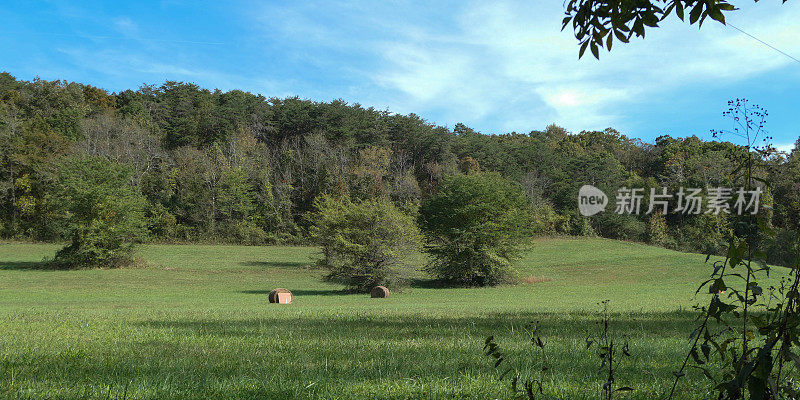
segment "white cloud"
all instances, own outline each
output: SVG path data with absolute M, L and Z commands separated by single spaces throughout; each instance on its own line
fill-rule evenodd
M 782 144 L 775 144 L 774 147 L 779 151 L 785 152 L 790 154 L 795 147 L 795 143 L 784 143 Z
M 124 35 L 128 37 L 134 36 L 138 35 L 139 31 L 138 25 L 131 19 L 127 17 L 121 17 L 114 20 L 114 25 L 115 29 Z
M 224 73 L 214 69 L 200 68 L 194 63 L 175 59 L 170 63 L 161 62 L 159 57 L 150 54 L 113 49 L 107 49 L 91 51 L 81 48 L 58 48 L 57 51 L 71 58 L 74 64 L 83 66 L 88 69 L 107 76 L 124 79 L 132 75 L 148 77 L 142 83 L 149 83 L 159 84 L 169 80 L 191 82 L 207 88 L 219 88 L 223 90 L 244 89 L 277 96 L 288 96 L 292 94 L 283 90 L 283 84 L 267 78 L 248 77 Z M 88 59 L 93 60 L 89 65 L 84 61 Z
M 626 121 L 622 111 L 661 94 L 691 95 L 694 85 L 712 86 L 733 83 L 789 65 L 792 61 L 739 32 L 710 20 L 698 31 L 696 26 L 678 23 L 666 23 L 663 27 L 649 31 L 646 39 L 623 45 L 618 42 L 612 53 L 603 53 L 599 62 L 588 55 L 578 63 L 576 43 L 570 32 L 560 32 L 561 7 L 559 2 L 544 6 L 509 0 L 497 2 L 472 4 L 459 15 L 457 32 L 441 32 L 434 27 L 406 26 L 402 23 L 393 24 L 390 28 L 405 34 L 376 48 L 387 64 L 373 75 L 375 82 L 398 91 L 403 95 L 393 100 L 390 108 L 402 110 L 442 108 L 449 121 L 476 123 L 492 115 L 499 117 L 501 129 L 523 131 L 555 122 L 574 130 L 604 128 L 611 125 L 624 126 Z M 780 48 L 800 55 L 800 27 L 792 22 L 800 16 L 800 7 L 760 5 L 736 12 L 728 20 Z M 513 115 L 514 119 L 501 118 Z

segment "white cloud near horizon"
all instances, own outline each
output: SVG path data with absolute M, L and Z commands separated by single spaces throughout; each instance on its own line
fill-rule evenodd
M 775 144 L 774 147 L 779 151 L 785 152 L 786 153 L 790 153 L 794 150 L 795 146 L 795 143 L 786 143 L 782 144 Z

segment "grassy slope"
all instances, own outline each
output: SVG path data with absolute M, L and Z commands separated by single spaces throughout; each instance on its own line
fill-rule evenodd
M 342 295 L 338 285 L 321 282 L 322 271 L 304 268 L 315 250 L 301 247 L 147 246 L 142 255 L 152 264 L 149 268 L 116 270 L 48 271 L 31 269 L 35 262 L 53 254 L 55 245 L 0 244 L 0 398 L 130 398 L 143 399 L 198 398 L 491 398 L 507 396 L 507 384 L 496 383 L 490 363 L 480 352 L 484 337 L 492 335 L 521 361 L 530 351 L 520 327 L 533 320 L 541 323 L 554 376 L 549 376 L 546 391 L 555 398 L 596 398 L 602 380 L 594 354 L 583 350 L 586 336 L 596 331 L 596 302 L 611 299 L 615 330 L 629 338 L 633 356 L 622 368 L 617 379 L 638 389 L 627 398 L 650 398 L 664 392 L 684 350 L 694 314 L 687 312 L 696 286 L 708 272 L 703 256 L 602 239 L 541 239 L 520 263 L 522 274 L 549 277 L 551 282 L 478 289 L 435 289 L 412 287 L 381 301 L 364 295 Z M 266 293 L 274 287 L 286 287 L 295 294 L 295 303 L 288 306 L 267 305 Z M 693 398 L 702 393 L 703 385 L 688 383 L 684 397 Z

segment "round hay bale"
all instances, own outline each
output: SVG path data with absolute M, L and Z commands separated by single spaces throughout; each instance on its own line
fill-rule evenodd
M 375 286 L 371 291 L 371 298 L 387 298 L 391 295 L 389 289 L 384 286 Z
M 278 303 L 279 301 L 278 294 L 281 293 L 285 293 L 289 295 L 289 303 L 290 303 L 292 299 L 292 295 L 290 291 L 286 289 L 282 288 L 278 288 L 271 291 L 268 296 L 270 304 L 271 303 Z

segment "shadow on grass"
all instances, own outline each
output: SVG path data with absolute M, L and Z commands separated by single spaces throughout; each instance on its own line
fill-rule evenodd
M 440 280 L 433 278 L 419 278 L 410 280 L 408 285 L 410 288 L 429 289 L 456 288 L 480 288 L 487 287 L 491 288 L 493 286 L 482 286 L 476 285 L 472 286 L 460 284 L 453 282 L 449 282 Z
M 157 329 L 184 330 L 184 333 L 228 337 L 260 336 L 273 333 L 274 329 L 287 330 L 297 329 L 308 334 L 307 338 L 358 337 L 368 331 L 371 337 L 377 335 L 385 339 L 440 338 L 459 332 L 484 338 L 493 334 L 509 334 L 534 321 L 539 323 L 545 336 L 550 333 L 563 339 L 585 340 L 587 332 L 597 330 L 602 321 L 598 313 L 570 313 L 522 312 L 518 313 L 498 313 L 485 316 L 470 316 L 460 317 L 380 314 L 374 315 L 345 314 L 304 316 L 300 319 L 294 318 L 286 319 L 279 315 L 266 315 L 262 318 L 255 318 L 228 320 L 198 320 L 192 319 L 170 320 L 155 320 L 139 322 L 135 325 Z M 696 318 L 696 313 L 685 311 L 673 312 L 612 314 L 610 323 L 616 332 L 657 337 L 686 337 Z M 344 294 L 339 291 L 321 291 L 335 295 Z
M 417 279 L 411 279 L 408 283 L 408 287 L 413 288 L 421 288 L 428 289 L 437 288 L 441 288 L 445 287 L 442 282 L 435 279 L 423 279 L 419 278 Z
M 0 262 L 0 270 L 56 270 L 49 263 L 45 261 L 35 262 L 23 261 L 25 262 Z
M 321 290 L 290 290 L 294 296 L 327 296 L 344 295 L 349 294 L 342 290 L 323 289 Z M 244 290 L 239 293 L 250 294 L 265 295 L 269 294 L 271 290 Z
M 281 269 L 312 269 L 308 263 L 298 262 L 279 262 L 257 261 L 246 261 L 239 264 L 241 265 L 250 267 L 254 267 L 266 269 L 272 269 L 276 268 Z

